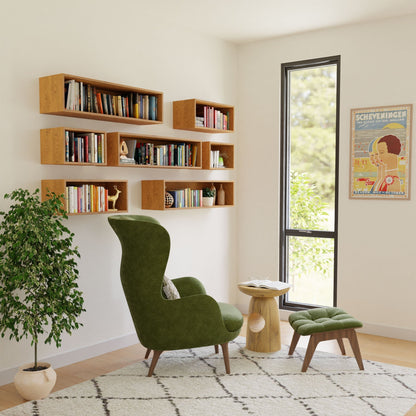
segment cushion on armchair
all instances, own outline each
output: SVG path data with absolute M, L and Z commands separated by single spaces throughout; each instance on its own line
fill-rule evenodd
M 166 276 L 164 276 L 163 281 L 163 285 L 162 287 L 164 295 L 165 293 L 166 298 L 170 300 L 179 299 L 180 295 L 176 287 L 170 279 Z

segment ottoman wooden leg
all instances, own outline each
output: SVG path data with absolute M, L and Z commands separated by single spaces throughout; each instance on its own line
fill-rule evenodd
M 356 331 L 354 329 L 350 329 L 347 336 L 349 340 L 352 349 L 356 360 L 360 370 L 364 370 L 364 368 L 361 355 L 357 337 L 356 335 Z
M 289 350 L 288 355 L 292 355 L 295 349 L 297 344 L 300 337 L 300 333 L 299 335 L 296 331 L 293 334 L 293 335 L 291 343 Z
M 316 334 L 311 334 L 307 349 L 306 351 L 304 360 L 303 365 L 301 370 L 302 372 L 306 372 L 315 351 L 316 347 L 320 341 L 321 340 L 317 339 Z
M 337 338 L 337 341 L 342 354 L 342 355 L 346 355 L 346 353 L 342 338 Z

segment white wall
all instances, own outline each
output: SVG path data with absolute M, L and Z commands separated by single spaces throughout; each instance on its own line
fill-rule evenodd
M 194 180 L 234 180 L 235 173 L 231 172 L 97 167 L 50 166 L 40 165 L 39 129 L 57 126 L 150 134 L 201 140 L 211 140 L 234 143 L 234 134 L 202 134 L 172 129 L 172 100 L 198 98 L 234 105 L 236 100 L 236 47 L 223 41 L 197 35 L 159 20 L 151 20 L 142 6 L 148 2 L 129 2 L 134 6 L 126 7 L 126 2 L 76 0 L 68 3 L 54 0 L 42 0 L 35 2 L 10 2 L 2 5 L 0 77 L 2 81 L 1 106 L 0 209 L 8 207 L 2 196 L 16 187 L 34 189 L 40 186 L 41 179 L 71 178 L 76 179 L 127 179 L 129 183 L 129 213 L 155 216 L 171 234 L 172 249 L 166 275 L 172 277 L 194 275 L 202 280 L 208 292 L 220 300 L 235 303 L 236 264 L 235 235 L 236 208 L 193 210 L 170 212 L 141 210 L 140 181 L 146 179 Z M 40 359 L 79 350 L 79 354 L 67 354 L 73 360 L 111 348 L 116 348 L 134 340 L 134 330 L 119 281 L 120 246 L 107 221 L 108 215 L 71 216 L 67 223 L 81 252 L 79 284 L 85 299 L 86 313 L 82 315 L 83 328 L 64 338 L 61 349 L 41 344 L 39 348 Z M 164 124 L 157 126 L 135 126 L 39 114 L 38 77 L 62 72 L 112 82 L 161 91 L 164 95 Z M 33 353 L 28 341 L 17 344 L 7 339 L 0 339 L 0 377 L 0 384 L 8 382 L 13 373 L 7 370 L 32 360 Z M 107 346 L 88 347 L 111 341 Z M 65 361 L 55 360 L 57 366 Z
M 318 31 L 244 45 L 238 49 L 238 94 L 238 155 L 240 168 L 238 172 L 238 240 L 239 278 L 241 282 L 254 275 L 278 277 L 279 181 L 280 65 L 286 62 L 341 54 L 340 159 L 338 293 L 338 305 L 365 322 L 365 332 L 416 340 L 416 316 L 415 309 L 416 277 L 414 263 L 416 256 L 416 223 L 415 168 L 412 174 L 410 201 L 374 201 L 349 199 L 350 108 L 415 103 L 416 96 L 414 40 L 416 33 L 416 15 L 403 18 Z M 239 294 L 238 301 L 242 308 L 247 308 L 247 296 Z M 413 163 L 416 152 L 412 149 Z

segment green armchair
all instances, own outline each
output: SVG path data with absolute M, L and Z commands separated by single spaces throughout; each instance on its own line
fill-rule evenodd
M 152 349 L 153 356 L 148 375 L 152 375 L 160 355 L 163 351 L 193 348 L 214 345 L 216 353 L 220 344 L 222 348 L 226 372 L 230 373 L 228 350 L 228 343 L 239 335 L 244 320 L 238 309 L 229 304 L 217 302 L 211 297 L 207 295 L 201 281 L 192 277 L 183 277 L 172 280 L 181 298 L 173 300 L 166 299 L 162 291 L 162 284 L 170 250 L 170 238 L 166 229 L 153 217 L 138 215 L 113 215 L 107 219 L 120 240 L 122 252 L 120 275 L 124 292 L 140 343 L 147 348 L 146 359 Z

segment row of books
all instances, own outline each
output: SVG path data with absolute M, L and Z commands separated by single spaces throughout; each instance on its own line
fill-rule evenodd
M 65 108 L 68 110 L 82 111 L 112 115 L 150 120 L 157 120 L 158 102 L 158 97 L 154 95 L 142 94 L 135 92 L 130 92 L 122 94 L 98 91 L 95 86 L 72 80 L 67 80 L 65 83 Z
M 177 190 L 168 190 L 167 192 L 173 196 L 174 202 L 171 208 L 181 208 L 198 207 L 202 207 L 202 199 L 203 195 L 202 190 L 196 190 L 188 188 Z
M 104 135 L 96 133 L 78 133 L 66 130 L 65 133 L 65 161 L 68 162 L 97 163 L 105 163 L 105 158 Z
M 224 161 L 222 156 L 220 156 L 220 154 L 219 150 L 211 150 L 210 153 L 210 167 L 213 168 L 224 168 Z
M 203 106 L 203 115 L 201 111 L 196 117 L 195 124 L 199 127 L 204 127 L 218 129 L 226 130 L 230 130 L 229 120 L 230 120 L 228 111 L 226 114 L 221 111 L 210 106 Z
M 108 211 L 108 190 L 104 187 L 91 184 L 83 184 L 85 185 L 71 186 L 72 185 L 66 186 L 65 192 L 66 210 L 69 213 L 79 213 L 102 212 Z
M 136 140 L 127 140 L 126 142 L 129 152 L 126 158 L 120 158 L 120 162 L 124 164 L 129 163 L 143 165 L 166 166 L 188 166 L 186 167 L 196 166 L 198 148 L 196 144 L 184 143 L 171 143 L 167 144 L 145 143 L 139 142 Z

